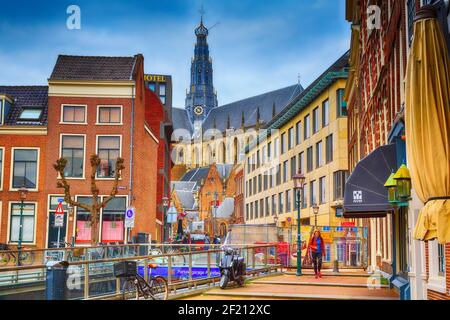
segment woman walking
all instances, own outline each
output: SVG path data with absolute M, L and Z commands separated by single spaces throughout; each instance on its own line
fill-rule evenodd
M 309 245 L 313 262 L 315 275 L 316 279 L 321 278 L 322 278 L 321 270 L 322 268 L 322 258 L 325 254 L 325 245 L 323 239 L 319 230 L 316 230 L 311 238 Z

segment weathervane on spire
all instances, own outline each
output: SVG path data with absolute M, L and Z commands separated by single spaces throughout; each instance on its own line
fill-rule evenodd
M 204 9 L 204 5 L 202 3 L 200 10 L 199 8 L 199 12 L 201 16 L 201 20 L 203 23 L 203 17 L 205 13 L 206 13 Z

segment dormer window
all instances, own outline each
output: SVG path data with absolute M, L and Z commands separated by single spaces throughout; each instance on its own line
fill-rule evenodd
M 19 117 L 19 120 L 22 121 L 37 121 L 40 119 L 42 112 L 42 108 L 30 107 L 24 107 Z

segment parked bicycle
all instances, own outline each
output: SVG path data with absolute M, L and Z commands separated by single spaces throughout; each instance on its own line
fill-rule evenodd
M 10 249 L 7 244 L 0 244 L 0 266 L 5 266 L 11 263 L 14 265 L 21 265 L 28 266 L 33 264 L 35 260 L 35 253 L 31 251 L 15 250 Z
M 134 299 L 139 300 L 142 298 L 146 300 L 167 300 L 169 292 L 168 284 L 165 278 L 160 276 L 153 276 L 151 271 L 156 269 L 157 265 L 153 264 L 149 264 L 148 267 L 150 271 L 148 283 L 142 276 L 140 276 L 137 271 L 137 263 L 133 261 L 124 261 L 126 262 L 121 262 L 114 265 L 114 273 L 116 277 L 125 279 L 122 288 L 122 300 L 132 300 Z M 148 271 L 144 267 L 144 272 Z

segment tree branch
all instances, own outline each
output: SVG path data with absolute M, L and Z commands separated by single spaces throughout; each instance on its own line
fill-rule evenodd
M 64 189 L 64 199 L 66 203 L 74 207 L 79 207 L 89 211 L 91 210 L 90 206 L 83 204 L 73 200 L 70 191 L 70 186 L 67 181 L 64 172 L 67 164 L 67 160 L 63 158 L 59 158 L 54 165 L 55 170 L 58 172 L 59 176 L 58 179 L 61 180 L 57 182 L 57 187 L 60 188 Z
M 118 185 L 121 177 L 121 173 L 125 168 L 124 163 L 124 159 L 119 157 L 116 161 L 115 179 L 113 187 L 110 193 L 110 196 L 103 200 L 102 204 L 101 202 L 101 207 L 103 208 L 112 200 L 117 196 L 118 192 Z

